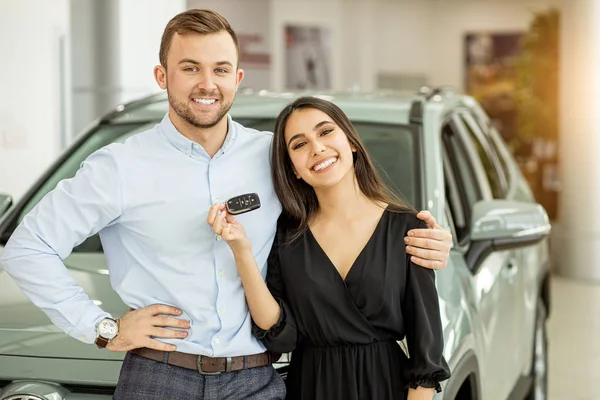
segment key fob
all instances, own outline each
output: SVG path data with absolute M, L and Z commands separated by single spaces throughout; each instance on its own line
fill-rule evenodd
M 260 208 L 261 205 L 259 197 L 257 193 L 249 193 L 230 198 L 225 202 L 227 209 L 228 213 L 233 215 L 237 215 L 251 211 Z

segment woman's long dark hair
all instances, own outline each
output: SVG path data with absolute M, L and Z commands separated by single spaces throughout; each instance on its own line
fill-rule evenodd
M 319 207 L 317 196 L 313 188 L 303 180 L 295 176 L 285 141 L 285 129 L 290 116 L 294 111 L 311 108 L 319 110 L 327 114 L 342 130 L 346 135 L 351 145 L 355 148 L 354 159 L 355 176 L 361 191 L 365 196 L 374 202 L 381 202 L 389 204 L 388 210 L 399 213 L 404 212 L 417 213 L 414 209 L 404 202 L 388 188 L 382 181 L 374 166 L 372 161 L 350 120 L 340 108 L 331 102 L 315 97 L 301 97 L 284 108 L 275 121 L 271 168 L 275 191 L 287 217 L 293 219 L 296 227 L 289 241 L 293 241 L 307 231 L 309 222 L 315 215 Z

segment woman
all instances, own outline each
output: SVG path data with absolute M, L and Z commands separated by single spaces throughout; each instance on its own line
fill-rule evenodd
M 272 160 L 275 189 L 284 209 L 269 260 L 266 285 L 258 269 L 243 227 L 221 204 L 213 206 L 207 220 L 215 232 L 228 242 L 234 254 L 257 335 L 269 350 L 276 352 L 293 351 L 288 378 L 288 399 L 431 399 L 440 382 L 449 377 L 449 369 L 442 355 L 443 340 L 434 271 L 413 265 L 402 241 L 407 231 L 422 225 L 411 208 L 396 198 L 382 183 L 358 135 L 346 115 L 333 103 L 316 98 L 306 97 L 298 99 L 283 110 L 276 121 Z M 405 337 L 408 344 L 409 360 L 396 342 Z

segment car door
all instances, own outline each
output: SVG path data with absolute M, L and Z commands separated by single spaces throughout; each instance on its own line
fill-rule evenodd
M 457 237 L 457 246 L 462 252 L 466 264 L 472 274 L 476 308 L 480 334 L 477 339 L 483 351 L 481 358 L 483 399 L 504 399 L 508 397 L 520 374 L 518 368 L 514 368 L 512 351 L 515 347 L 518 318 L 515 314 L 517 303 L 518 287 L 516 280 L 518 266 L 512 250 L 494 251 L 481 261 L 475 262 L 479 257 L 472 257 L 478 249 L 469 242 L 470 219 L 472 207 L 478 201 L 492 199 L 498 188 L 490 186 L 490 177 L 486 171 L 484 164 L 490 160 L 482 160 L 481 143 L 477 142 L 478 138 L 472 135 L 465 123 L 463 116 L 457 113 L 448 122 L 443 130 L 443 136 L 446 180 L 447 184 L 446 193 Z
M 542 273 L 543 251 L 544 245 L 537 244 L 514 249 L 513 255 L 518 267 L 513 271 L 515 275 L 513 279 L 516 287 L 517 294 L 515 298 L 516 306 L 513 314 L 517 320 L 515 338 L 518 338 L 512 353 L 512 364 L 524 375 L 529 374 L 531 366 L 531 355 L 533 351 L 533 339 L 535 327 L 535 319 L 537 311 L 537 301 L 540 278 Z M 476 129 L 480 131 L 484 141 L 490 146 L 488 151 L 493 160 L 497 160 L 497 169 L 502 179 L 502 175 L 506 182 L 506 198 L 522 201 L 528 201 L 535 202 L 533 195 L 518 172 L 518 167 L 510 155 L 499 134 L 490 122 L 476 117 L 476 113 L 465 116 Z

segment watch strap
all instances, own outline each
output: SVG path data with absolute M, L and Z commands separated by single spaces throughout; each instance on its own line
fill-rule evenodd
M 95 341 L 96 346 L 100 349 L 105 349 L 109 342 L 109 340 L 101 336 L 98 336 Z

